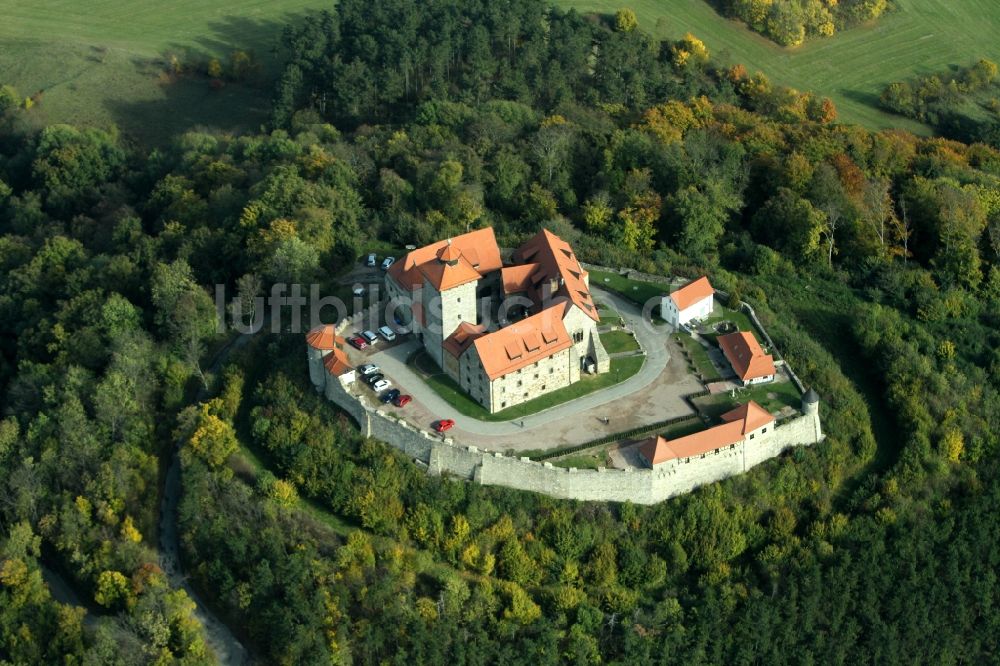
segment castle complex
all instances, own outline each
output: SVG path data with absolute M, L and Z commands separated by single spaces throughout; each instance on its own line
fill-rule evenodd
M 544 229 L 513 253 L 505 265 L 492 228 L 485 228 L 411 251 L 388 269 L 385 281 L 389 296 L 399 305 L 396 317 L 411 329 L 440 368 L 492 414 L 579 381 L 582 372 L 606 373 L 611 363 L 596 331 L 600 317 L 590 292 L 588 276 L 568 243 Z

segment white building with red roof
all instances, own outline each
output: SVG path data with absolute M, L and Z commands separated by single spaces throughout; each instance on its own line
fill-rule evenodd
M 717 343 L 738 377 L 744 385 L 749 385 L 773 381 L 776 373 L 776 369 L 772 355 L 765 353 L 751 332 L 739 331 L 730 334 L 722 335 L 717 338 Z
M 676 329 L 693 320 L 701 320 L 709 317 L 712 313 L 714 305 L 714 289 L 705 275 L 704 276 L 688 283 L 662 298 L 661 305 L 661 317 L 669 324 Z
M 589 289 L 589 278 L 570 245 L 544 228 L 513 253 L 511 262 L 504 266 L 493 230 L 485 228 L 414 250 L 388 269 L 385 288 L 397 305 L 397 316 L 414 331 L 429 354 L 447 374 L 490 412 L 499 411 L 579 381 L 581 370 L 592 366 L 598 373 L 609 370 L 610 361 L 596 330 L 600 318 Z

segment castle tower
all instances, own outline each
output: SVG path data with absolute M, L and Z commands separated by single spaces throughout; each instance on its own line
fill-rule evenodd
M 423 330 L 425 348 L 443 369 L 442 345 L 444 340 L 463 323 L 478 324 L 476 290 L 480 275 L 463 256 L 462 251 L 449 240 L 448 244 L 438 251 L 436 260 L 421 268 L 424 277 L 423 304 L 426 321 Z
M 803 414 L 812 418 L 814 430 L 814 442 L 820 442 L 823 438 L 819 413 L 819 406 L 820 398 L 814 389 L 810 388 L 804 395 L 802 401 L 802 408 Z
M 317 391 L 322 392 L 325 386 L 326 374 L 324 367 L 324 359 L 336 347 L 338 342 L 343 342 L 337 337 L 334 325 L 322 325 L 314 328 L 306 335 L 307 347 L 307 356 L 309 367 L 310 379 Z

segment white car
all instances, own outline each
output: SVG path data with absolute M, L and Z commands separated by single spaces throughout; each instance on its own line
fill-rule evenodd
M 366 364 L 359 367 L 358 369 L 361 374 L 365 376 L 371 375 L 379 372 L 380 370 L 379 366 L 374 364 Z
M 378 333 L 387 341 L 392 341 L 396 339 L 396 334 L 389 326 L 383 326 L 378 329 Z
M 385 390 L 391 386 L 391 382 L 386 379 L 382 379 L 375 383 L 372 388 L 376 393 L 380 393 Z
M 395 257 L 389 256 L 384 259 L 381 264 L 381 270 L 388 270 L 395 261 Z
M 366 263 L 367 267 L 373 268 L 376 266 L 377 258 L 376 254 L 372 253 L 368 255 Z
M 365 330 L 361 334 L 367 341 L 370 345 L 374 345 L 378 341 L 378 337 L 375 333 L 370 330 Z
M 363 296 L 365 292 L 365 287 L 360 284 L 355 284 L 352 289 L 353 296 Z

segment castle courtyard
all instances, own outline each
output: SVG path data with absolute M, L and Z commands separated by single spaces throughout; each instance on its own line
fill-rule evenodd
M 482 421 L 459 413 L 406 363 L 409 357 L 420 349 L 420 343 L 409 337 L 387 348 L 376 347 L 368 353 L 349 350 L 351 364 L 376 363 L 395 388 L 413 396 L 413 401 L 402 409 L 378 403 L 373 393 L 359 381 L 349 389 L 379 409 L 404 418 L 418 428 L 427 429 L 438 419 L 453 418 L 457 424 L 447 435 L 459 443 L 491 451 L 527 451 L 559 448 L 584 442 L 606 435 L 695 413 L 682 397 L 703 389 L 700 383 L 689 373 L 679 348 L 669 334 L 669 328 L 642 321 L 638 306 L 614 294 L 594 287 L 596 299 L 621 313 L 647 355 L 639 372 L 621 382 L 537 413 L 505 422 Z

